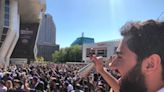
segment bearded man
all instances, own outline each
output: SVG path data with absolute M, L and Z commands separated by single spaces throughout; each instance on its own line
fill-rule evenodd
M 148 20 L 144 22 L 130 22 L 126 24 L 121 29 L 121 34 L 123 38 L 118 47 L 116 51 L 116 55 L 112 59 L 112 63 L 110 66 L 111 69 L 116 70 L 119 74 L 120 72 L 121 78 L 118 80 L 116 79 L 104 69 L 99 59 L 94 56 L 90 59 L 95 63 L 95 67 L 98 73 L 102 74 L 101 75 L 112 88 L 115 92 L 164 92 L 164 22 L 160 21 L 150 20 Z

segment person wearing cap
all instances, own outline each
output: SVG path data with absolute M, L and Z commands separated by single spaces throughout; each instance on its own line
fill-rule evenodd
M 95 63 L 95 67 L 98 73 L 102 74 L 101 75 L 112 88 L 113 88 L 114 92 L 164 92 L 164 22 L 162 21 L 150 20 L 148 20 L 144 22 L 130 22 L 123 26 L 121 30 L 121 34 L 123 37 L 122 41 L 121 41 L 119 46 L 116 51 L 116 56 L 113 58 L 111 66 L 112 69 L 117 71 L 121 76 L 122 77 L 118 80 L 111 76 L 103 67 L 103 66 L 98 59 L 94 55 L 91 60 Z

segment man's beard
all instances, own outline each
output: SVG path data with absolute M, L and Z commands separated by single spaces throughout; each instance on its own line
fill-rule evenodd
M 120 92 L 147 92 L 147 89 L 145 83 L 145 78 L 141 71 L 141 65 L 140 64 L 136 64 L 132 69 L 132 70 L 129 71 L 123 78 L 121 82 L 120 88 Z

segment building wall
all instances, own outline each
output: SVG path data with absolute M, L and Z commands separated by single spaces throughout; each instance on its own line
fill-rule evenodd
M 11 1 L 11 7 L 13 7 L 9 10 L 11 10 L 10 13 L 11 11 L 10 24 L 10 28 L 14 30 L 12 31 L 14 31 L 18 34 L 16 35 L 19 35 L 20 21 L 20 15 L 18 9 L 19 11 L 18 6 L 18 2 L 13 0 L 9 0 Z
M 9 60 L 12 52 L 17 42 L 19 35 L 19 18 L 18 9 L 18 5 L 17 1 L 13 0 L 9 0 L 9 7 L 7 7 L 8 10 L 9 8 L 9 11 L 7 15 L 7 18 L 4 12 L 2 16 L 3 17 L 1 17 L 3 21 L 4 22 L 2 26 L 4 28 L 1 30 L 2 32 L 1 36 L 2 35 L 0 40 L 2 44 L 0 50 L 0 63 L 6 65 L 10 64 L 9 63 Z M 2 9 L 3 7 L 2 11 L 6 11 L 6 8 L 5 6 L 1 7 Z M 6 18 L 9 20 L 7 20 L 9 23 L 6 22 Z M 3 0 L 3 5 L 5 1 L 6 0 Z
M 19 39 L 15 47 L 11 57 L 12 59 L 16 58 L 16 60 L 20 58 L 21 59 L 27 59 L 27 63 L 33 62 L 36 58 L 36 53 L 37 49 L 36 47 L 37 39 L 36 41 L 37 37 L 39 31 L 40 23 L 41 18 L 42 20 L 42 15 L 43 15 L 46 9 L 46 4 L 45 0 L 17 0 L 18 4 L 19 11 L 20 15 L 20 20 L 19 20 L 21 23 L 20 22 Z
M 20 28 L 20 32 L 19 36 L 20 35 L 17 45 L 16 45 L 12 55 L 12 58 L 28 58 L 28 60 L 32 60 L 36 59 L 34 57 L 34 53 L 33 53 L 35 42 L 38 29 L 39 23 L 21 23 Z
M 44 60 L 47 61 L 52 61 L 52 53 L 54 53 L 54 52 L 59 50 L 59 45 L 52 46 L 51 44 L 51 46 L 45 45 L 38 45 L 38 56 L 37 54 L 38 58 L 40 56 L 44 57 Z
M 54 52 L 59 50 L 59 45 L 56 45 L 56 28 L 51 15 L 49 14 L 45 14 L 42 19 L 41 22 L 39 29 L 39 31 L 37 39 L 37 48 L 36 46 L 35 50 L 37 53 L 36 57 L 41 57 L 39 56 L 43 57 L 46 61 L 51 61 L 52 59 L 52 53 L 54 53 Z
M 118 47 L 119 41 L 120 40 L 113 40 L 115 41 L 102 42 L 91 44 L 84 44 L 83 47 L 83 54 L 82 55 L 83 61 L 88 62 L 90 62 L 90 58 L 88 57 L 91 55 L 89 55 L 92 49 L 93 51 L 91 52 L 97 56 L 102 56 L 104 61 L 108 60 L 110 57 L 110 56 L 114 54 L 117 47 Z
M 10 60 L 11 54 L 15 53 L 15 56 L 21 57 L 22 54 L 23 57 L 24 53 L 23 55 L 24 51 L 25 53 L 27 52 L 29 53 L 26 57 L 34 58 L 33 54 L 34 54 L 33 52 L 35 41 L 36 36 L 39 23 L 39 14 L 41 14 L 45 11 L 46 3 L 45 5 L 45 0 L 0 0 L 0 65 L 8 65 Z M 19 30 L 24 30 L 24 28 L 28 28 L 34 30 L 32 36 L 31 35 L 25 35 L 25 36 L 21 34 L 22 35 L 18 34 L 22 31 Z M 26 45 L 28 46 L 20 45 L 20 42 L 20 41 L 18 42 L 18 38 L 20 37 L 22 39 L 19 39 L 20 40 L 25 39 L 22 37 L 28 38 L 24 40 L 23 41 L 26 42 L 27 40 L 30 36 L 31 36 L 29 43 L 31 43 Z M 19 52 L 19 48 L 22 52 L 20 53 L 13 52 L 14 49 L 17 48 Z M 21 47 L 21 46 L 26 47 L 28 47 L 24 49 L 16 47 Z M 32 16 L 32 20 L 31 18 L 27 19 L 28 16 Z M 23 21 L 23 19 L 26 19 L 26 21 Z M 20 19 L 21 17 L 22 19 L 22 20 Z M 34 39 L 34 40 L 30 40 L 32 39 Z M 26 12 L 29 11 L 31 12 Z M 21 21 L 21 25 L 20 23 Z M 15 45 L 17 44 L 17 46 Z M 20 56 L 18 56 L 19 54 Z M 27 2 L 29 3 L 26 3 Z M 25 13 L 27 14 L 24 14 Z
M 3 9 L 4 5 L 4 0 L 0 0 L 0 40 L 2 35 L 3 29 L 4 17 L 4 7 Z M 1 48 L 1 44 L 0 46 Z
M 45 14 L 42 19 L 41 27 L 39 33 L 39 38 L 37 43 L 41 45 L 48 43 L 49 44 L 55 45 L 56 43 L 56 28 L 51 15 L 47 14 Z
M 41 13 L 45 12 L 46 8 L 46 2 L 45 1 L 47 0 L 17 0 L 19 4 L 18 7 L 19 7 L 19 11 L 21 16 L 21 22 L 24 23 L 38 23 L 40 21 L 39 16 L 40 14 L 41 16 Z

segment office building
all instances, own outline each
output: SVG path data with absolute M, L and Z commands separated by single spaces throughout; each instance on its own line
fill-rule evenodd
M 36 38 L 40 22 L 41 17 L 44 13 L 46 9 L 46 4 L 45 0 L 0 0 L 0 64 L 5 66 L 9 65 L 11 56 L 13 58 L 26 58 L 28 61 L 33 60 L 35 59 L 34 50 Z
M 38 50 L 37 53 L 37 57 L 43 57 L 45 61 L 52 61 L 52 53 L 54 53 L 54 52 L 59 50 L 59 45 L 56 45 L 56 28 L 51 15 L 49 14 L 44 14 L 42 18 L 42 21 L 41 22 L 39 31 L 37 39 L 37 46 Z

